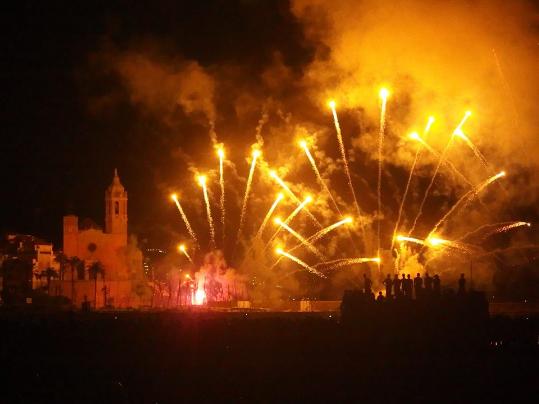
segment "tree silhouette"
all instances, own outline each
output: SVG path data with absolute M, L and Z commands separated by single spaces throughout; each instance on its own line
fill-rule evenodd
M 50 267 L 47 268 L 41 272 L 40 276 L 45 276 L 47 281 L 47 294 L 50 294 L 50 283 L 52 278 L 58 278 L 59 274 L 58 273 L 54 268 Z
M 101 262 L 99 261 L 94 261 L 96 262 L 92 263 L 88 269 L 90 276 L 90 277 L 94 279 L 94 308 L 97 308 L 97 280 L 98 274 L 102 274 L 102 278 L 104 278 L 105 271 L 103 266 Z

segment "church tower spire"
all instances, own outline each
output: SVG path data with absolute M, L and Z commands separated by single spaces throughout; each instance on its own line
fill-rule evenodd
M 127 192 L 121 183 L 118 174 L 117 169 L 115 168 L 112 182 L 105 192 L 105 232 L 111 234 L 117 235 L 121 238 L 123 243 L 127 244 L 127 224 L 128 220 L 127 211 L 127 201 L 128 199 Z

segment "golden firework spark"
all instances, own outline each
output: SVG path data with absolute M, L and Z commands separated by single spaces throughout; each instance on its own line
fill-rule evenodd
M 417 238 L 406 236 L 400 235 L 398 235 L 395 237 L 396 241 L 403 242 L 410 242 L 422 245 L 425 245 L 424 241 Z
M 216 244 L 215 243 L 215 231 L 213 221 L 208 193 L 206 183 L 207 178 L 203 175 L 199 175 L 197 178 L 198 183 L 202 187 L 204 199 L 205 203 L 208 223 L 210 234 L 210 243 L 212 248 L 214 248 Z
M 335 127 L 342 159 L 345 171 L 347 178 L 349 189 L 352 195 L 357 214 L 361 222 L 361 211 L 358 204 L 355 192 L 352 181 L 347 159 L 346 152 L 343 141 L 342 134 L 336 110 L 336 102 L 333 100 L 329 100 L 328 105 L 332 112 Z
M 321 252 L 302 236 L 279 218 L 275 218 L 274 221 L 276 224 L 280 226 L 286 230 L 296 238 L 300 241 L 301 244 L 303 245 L 310 251 L 320 259 L 325 259 L 325 258 Z
M 312 197 L 308 196 L 307 196 L 304 201 L 299 204 L 296 208 L 284 221 L 284 223 L 288 225 L 301 210 L 305 209 L 306 205 L 310 203 L 312 201 Z M 266 244 L 265 249 L 269 247 L 269 246 L 277 236 L 282 228 L 279 227 Z
M 374 257 L 372 258 L 346 258 L 323 262 L 316 265 L 314 267 L 323 266 L 327 270 L 331 270 L 346 266 L 365 263 L 373 262 L 379 265 L 381 263 L 381 259 L 378 257 Z
M 178 250 L 185 255 L 192 264 L 194 264 L 194 263 L 191 257 L 188 253 L 184 244 L 180 244 L 178 247 Z
M 175 193 L 171 195 L 171 198 L 175 203 L 185 225 L 192 239 L 195 241 L 196 245 L 198 245 L 198 240 L 196 235 L 179 201 L 177 194 L 176 195 Z
M 319 276 L 319 277 L 326 278 L 326 276 L 322 273 L 318 271 L 311 266 L 310 266 L 306 263 L 298 258 L 286 252 L 280 248 L 276 248 L 276 253 L 289 259 L 295 262 L 306 269 L 310 272 Z
M 236 240 L 236 244 L 238 243 L 240 238 L 245 218 L 246 210 L 251 187 L 257 160 L 261 154 L 260 150 L 256 149 L 252 153 L 252 157 L 250 169 L 248 177 L 244 196 L 241 210 L 240 221 Z
M 219 159 L 219 176 L 220 190 L 221 192 L 220 197 L 221 219 L 222 241 L 223 249 L 225 244 L 225 190 L 224 175 L 224 163 L 225 153 L 223 147 L 220 147 L 217 152 Z
M 452 207 L 436 224 L 433 229 L 429 234 L 433 235 L 432 234 L 437 231 L 437 230 L 443 222 L 447 220 L 450 215 L 451 215 L 465 202 L 476 196 L 491 184 L 497 180 L 506 176 L 506 171 L 502 171 L 495 175 L 494 175 L 486 180 L 474 189 L 470 190 L 459 199 Z
M 347 217 L 337 222 L 322 229 L 307 239 L 311 242 L 317 241 L 335 229 L 345 224 L 350 224 L 354 221 L 351 217 Z
M 270 170 L 272 171 L 269 171 L 269 176 L 277 182 L 289 195 L 295 202 L 301 205 L 302 203 L 300 200 L 287 185 L 277 174 L 274 170 Z M 314 222 L 317 226 L 322 227 L 320 223 L 312 213 L 306 208 L 305 207 L 305 211 L 307 214 Z M 307 203 L 311 202 L 312 198 L 311 200 Z
M 284 197 L 283 193 L 279 193 L 267 213 L 262 222 L 262 223 L 255 236 L 255 238 L 261 238 L 262 235 L 267 223 L 274 212 L 278 205 Z
M 381 88 L 379 94 L 381 100 L 379 132 L 378 153 L 378 170 L 377 193 L 377 253 L 380 254 L 381 240 L 380 236 L 381 234 L 381 222 L 382 200 L 382 179 L 383 157 L 383 148 L 385 131 L 386 121 L 386 115 L 387 101 L 389 94 L 389 90 L 386 88 Z
M 318 169 L 315 161 L 312 155 L 309 150 L 307 142 L 305 140 L 301 140 L 299 143 L 300 146 L 304 151 L 310 163 L 319 183 L 323 189 L 329 196 L 337 212 L 341 215 L 339 208 L 330 190 L 323 179 Z

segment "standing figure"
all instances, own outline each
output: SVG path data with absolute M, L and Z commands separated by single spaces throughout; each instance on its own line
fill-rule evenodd
M 370 278 L 368 278 L 366 274 L 363 274 L 364 282 L 364 293 L 367 295 L 371 295 L 372 293 L 372 282 Z
M 433 278 L 433 292 L 435 296 L 439 297 L 441 294 L 441 282 L 438 274 L 435 274 Z
M 391 293 L 393 282 L 390 276 L 390 274 L 387 274 L 387 276 L 384 281 L 383 283 L 384 283 L 386 293 L 385 297 L 389 299 L 391 297 L 392 293 Z
M 404 286 L 405 285 L 404 291 L 405 297 L 411 299 L 412 297 L 413 286 L 413 282 L 411 278 L 410 274 L 408 274 L 405 280 Z
M 401 281 L 398 276 L 398 274 L 395 274 L 393 280 L 393 291 L 395 298 L 396 298 L 400 297 L 401 293 Z
M 414 286 L 415 294 L 416 299 L 419 299 L 423 297 L 422 294 L 423 290 L 423 279 L 421 278 L 420 273 L 417 273 L 416 277 L 414 279 L 414 283 L 413 281 Z

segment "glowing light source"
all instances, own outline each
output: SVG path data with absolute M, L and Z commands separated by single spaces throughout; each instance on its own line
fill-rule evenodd
M 383 87 L 382 87 L 379 92 L 379 95 L 383 100 L 388 98 L 390 94 L 390 92 L 387 88 Z
M 191 257 L 188 253 L 184 244 L 180 244 L 178 247 L 178 250 L 185 255 L 192 264 L 194 264 L 194 263 Z
M 277 217 L 273 221 L 278 225 L 279 225 L 286 230 L 296 238 L 299 240 L 302 245 L 303 245 L 310 251 L 314 254 L 321 259 L 325 259 L 325 258 L 321 252 L 315 247 L 310 242 L 289 226 L 285 223 L 281 221 L 281 219 Z

